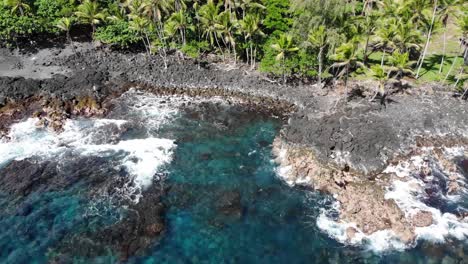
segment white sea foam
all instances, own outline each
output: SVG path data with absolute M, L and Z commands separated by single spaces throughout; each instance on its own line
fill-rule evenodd
M 430 157 L 432 148 L 425 148 L 422 155 L 412 157 L 408 160 L 395 165 L 388 166 L 384 172 L 389 173 L 394 173 L 399 179 L 394 180 L 391 186 L 387 191 L 385 195 L 385 199 L 394 199 L 397 204 L 409 219 L 418 212 L 423 211 L 432 213 L 433 224 L 426 227 L 415 227 L 416 240 L 427 240 L 436 243 L 444 243 L 449 238 L 454 238 L 463 241 L 468 241 L 468 218 L 460 219 L 455 215 L 451 213 L 442 213 L 440 209 L 426 205 L 422 200 L 425 195 L 424 188 L 427 183 L 413 175 L 423 167 L 427 161 L 426 157 Z M 403 250 L 416 244 L 406 245 L 399 240 L 391 230 L 384 230 L 376 232 L 370 235 L 366 235 L 356 227 L 355 223 L 340 222 L 328 216 L 331 210 L 337 214 L 339 207 L 339 203 L 335 202 L 333 206 L 327 211 L 323 209 L 317 220 L 317 226 L 331 237 L 344 244 L 360 245 L 377 252 L 392 250 Z M 460 174 L 459 180 L 461 188 L 460 191 L 461 195 L 443 195 L 442 198 L 450 202 L 456 202 L 461 198 L 467 199 L 467 191 L 464 179 Z M 444 149 L 444 155 L 449 159 L 454 159 L 455 157 L 466 156 L 466 150 L 461 147 Z M 357 232 L 352 240 L 348 239 L 346 230 L 350 227 L 354 228 Z M 432 179 L 427 176 L 426 181 Z
M 151 137 L 142 139 L 121 140 L 115 144 L 94 144 L 92 138 L 104 126 L 110 124 L 122 124 L 126 122 L 121 120 L 98 119 L 92 120 L 70 120 L 66 121 L 63 132 L 58 134 L 36 127 L 37 119 L 32 118 L 22 122 L 18 123 L 12 126 L 9 136 L 12 140 L 0 142 L 0 167 L 13 160 L 21 160 L 32 157 L 42 160 L 54 158 L 60 159 L 61 155 L 67 152 L 71 152 L 77 155 L 86 156 L 111 156 L 120 152 L 124 153 L 123 157 L 120 162 L 132 178 L 137 188 L 142 189 L 147 187 L 152 183 L 153 177 L 162 166 L 170 162 L 175 145 L 173 140 L 169 139 Z
M 448 213 L 443 213 L 437 208 L 431 207 L 425 204 L 422 200 L 424 193 L 424 187 L 427 183 L 420 179 L 412 176 L 424 167 L 428 165 L 428 156 L 430 159 L 433 148 L 425 148 L 421 149 L 423 155 L 412 156 L 407 161 L 402 161 L 395 165 L 390 165 L 383 171 L 398 176 L 393 182 L 390 188 L 386 191 L 385 199 L 394 199 L 399 207 L 409 219 L 418 212 L 422 211 L 431 212 L 433 219 L 433 224 L 427 227 L 415 227 L 416 241 L 425 240 L 432 241 L 436 243 L 444 243 L 449 237 L 464 241 L 468 240 L 468 219 L 459 219 L 454 214 Z M 339 211 L 340 202 L 334 202 L 332 207 L 327 210 L 323 209 L 316 221 L 317 226 L 331 237 L 344 244 L 362 246 L 367 249 L 378 252 L 393 250 L 403 250 L 416 245 L 416 243 L 408 245 L 400 241 L 393 231 L 389 230 L 381 230 L 369 235 L 364 234 L 354 223 L 350 223 L 338 220 L 330 216 L 334 213 L 336 216 Z M 288 184 L 292 186 L 303 183 L 310 183 L 310 179 L 292 177 L 292 166 L 288 165 L 286 166 L 279 166 L 276 171 L 278 176 Z M 443 199 L 451 202 L 455 202 L 461 198 L 467 199 L 468 192 L 462 175 L 459 175 L 458 181 L 461 187 L 459 191 L 460 195 L 443 195 Z M 444 149 L 444 154 L 447 159 L 452 160 L 457 157 L 467 156 L 466 148 L 460 147 Z M 284 164 L 285 158 L 287 154 L 285 149 L 279 149 L 277 155 L 277 160 Z M 353 228 L 356 232 L 353 238 L 349 239 L 346 233 L 348 228 Z M 426 181 L 436 176 L 430 176 L 425 178 Z
M 29 158 L 41 160 L 54 159 L 60 161 L 66 152 L 82 156 L 100 156 L 108 157 L 118 155 L 120 166 L 127 171 L 133 184 L 128 188 L 130 192 L 135 192 L 137 196 L 135 201 L 138 201 L 140 192 L 152 183 L 154 177 L 164 165 L 171 162 L 173 151 L 176 147 L 173 139 L 159 138 L 155 135 L 147 135 L 149 137 L 123 140 L 118 137 L 125 129 L 119 132 L 123 125 L 129 122 L 133 122 L 133 117 L 139 117 L 148 129 L 157 129 L 162 125 L 168 122 L 177 115 L 179 102 L 173 99 L 174 104 L 161 104 L 161 98 L 152 95 L 131 93 L 125 94 L 122 100 L 131 100 L 135 102 L 123 115 L 124 119 L 81 119 L 67 120 L 64 124 L 64 131 L 58 134 L 36 126 L 38 119 L 32 118 L 12 125 L 8 136 L 10 140 L 0 140 L 0 167 L 4 166 L 13 160 L 23 160 Z
M 122 151 L 126 153 L 125 158 L 122 159 L 122 164 L 133 177 L 134 175 L 134 182 L 140 187 L 145 188 L 149 186 L 152 182 L 153 177 L 161 166 L 170 162 L 171 160 L 172 152 L 175 146 L 174 141 L 169 139 L 149 138 L 137 139 L 121 141 L 116 144 L 88 145 L 82 146 L 78 146 L 77 150 L 80 155 L 97 155 L 101 156 L 112 155 L 117 152 Z
M 292 165 L 283 165 L 288 164 L 287 155 L 287 149 L 282 147 L 283 148 L 276 149 L 276 157 L 274 161 L 272 161 L 281 165 L 275 168 L 276 174 L 279 178 L 281 180 L 291 187 L 297 185 L 301 185 L 306 186 L 310 184 L 312 180 L 308 175 L 297 175 L 294 173 L 294 169 Z
M 457 216 L 451 213 L 444 213 L 437 208 L 426 205 L 422 200 L 425 197 L 424 186 L 428 183 L 424 182 L 430 180 L 435 176 L 426 177 L 425 181 L 416 177 L 412 177 L 410 168 L 415 168 L 419 170 L 425 162 L 423 156 L 415 156 L 410 159 L 410 162 L 396 165 L 401 168 L 401 177 L 405 177 L 405 180 L 395 180 L 385 195 L 385 199 L 394 199 L 399 207 L 404 212 L 406 216 L 410 217 L 421 211 L 430 212 L 433 218 L 433 224 L 426 227 L 416 227 L 415 231 L 418 239 L 423 239 L 441 243 L 445 242 L 447 238 L 451 237 L 460 240 L 464 240 L 468 239 L 468 219 L 458 219 Z M 456 172 L 451 172 L 459 177 L 457 180 L 460 184 L 459 195 L 449 195 L 441 193 L 441 198 L 448 202 L 455 203 L 462 198 L 466 198 L 467 189 L 463 176 Z M 453 159 L 457 157 L 463 157 L 465 154 L 465 149 L 461 147 L 444 148 L 444 156 L 448 159 Z M 431 156 L 430 149 L 426 149 L 422 152 L 424 156 Z M 450 179 L 445 175 L 441 175 L 446 182 Z M 388 171 L 395 170 L 390 165 Z
M 399 240 L 391 230 L 381 230 L 368 235 L 364 234 L 356 225 L 355 223 L 352 223 L 336 220 L 329 216 L 331 210 L 337 212 L 340 206 L 338 202 L 334 202 L 333 206 L 328 211 L 323 208 L 316 222 L 317 226 L 331 237 L 343 244 L 364 246 L 366 249 L 378 252 L 392 250 L 396 250 L 400 251 L 405 249 L 407 246 Z M 349 238 L 346 232 L 348 228 L 353 228 L 356 232 L 352 239 Z

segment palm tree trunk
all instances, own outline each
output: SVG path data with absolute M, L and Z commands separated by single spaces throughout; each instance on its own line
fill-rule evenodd
M 443 52 L 441 61 L 439 70 L 439 74 L 443 73 L 442 72 L 443 67 L 444 63 L 444 61 L 446 53 L 446 27 L 444 27 L 443 42 Z
M 251 63 L 251 69 L 253 69 L 255 61 L 255 56 L 254 54 L 252 42 L 250 44 Z
M 424 50 L 420 61 L 419 64 L 416 76 L 416 79 L 418 79 L 421 68 L 424 62 L 427 51 L 430 41 L 432 33 L 432 31 L 435 19 L 437 8 L 437 0 L 435 0 L 431 24 L 430 27 L 427 38 Z
M 71 45 L 72 43 L 70 35 L 70 31 L 68 30 L 66 32 L 66 36 L 67 40 Z
M 366 40 L 365 48 L 364 53 L 363 63 L 366 64 L 368 59 L 368 50 L 370 38 L 370 33 L 368 32 Z
M 286 80 L 285 69 L 285 54 L 282 59 L 282 70 L 283 80 L 283 84 L 286 84 Z
M 322 55 L 323 57 L 323 52 L 324 46 L 321 46 L 319 50 L 318 57 L 319 64 L 319 68 L 318 81 L 321 86 L 322 82 L 322 71 L 323 63 L 322 59 L 323 61 Z
M 461 99 L 463 100 L 468 91 L 468 86 L 464 91 L 464 92 L 460 98 Z
M 166 70 L 168 67 L 166 49 L 166 44 L 164 40 L 164 37 L 162 32 L 163 28 L 161 21 L 160 20 L 156 26 L 156 32 L 161 42 L 163 47 L 162 48 L 158 53 L 161 57 L 163 60 L 164 66 Z
M 376 90 L 374 95 L 373 96 L 370 100 L 370 102 L 373 102 L 379 93 L 380 93 L 382 97 L 383 95 L 382 90 L 383 92 L 382 85 L 383 85 L 381 81 L 379 81 L 379 85 Z
M 219 43 L 216 33 L 214 33 L 214 37 L 218 47 L 219 48 L 221 52 L 223 57 L 223 61 L 225 61 L 225 55 Z
M 366 12 L 368 8 L 369 0 L 365 0 L 363 4 L 363 8 L 362 15 L 364 15 L 368 13 Z
M 250 64 L 249 57 L 249 50 L 250 49 L 246 48 L 246 52 L 247 64 Z
M 453 86 L 455 89 L 458 84 L 460 80 L 460 77 L 463 73 L 464 68 L 462 67 L 459 73 L 459 75 L 457 75 L 456 80 L 456 81 Z
M 348 80 L 349 68 L 349 64 L 347 64 L 346 67 L 345 83 L 345 98 L 347 98 L 348 92 Z
M 381 66 L 382 68 L 384 64 L 384 60 L 386 53 L 386 52 L 384 48 L 383 53 L 381 60 Z
M 446 82 L 454 67 L 458 58 L 458 56 L 456 56 L 453 61 L 451 66 L 445 77 L 443 82 Z
M 143 44 L 144 45 L 146 54 L 148 55 L 148 49 L 146 41 L 144 34 L 141 33 L 140 37 L 141 37 Z
M 447 80 L 455 65 L 458 58 L 458 57 L 459 56 L 455 57 L 450 69 L 449 70 L 445 77 L 444 82 L 446 82 L 446 80 Z M 464 54 L 462 59 L 466 57 L 468 54 L 468 47 L 466 50 L 465 48 Z
M 67 40 L 69 43 L 72 49 L 73 53 L 76 53 L 75 47 L 74 46 L 73 41 L 70 34 L 70 30 L 69 28 L 66 32 L 66 36 Z
M 94 38 L 96 27 L 94 23 L 91 23 L 92 29 L 92 39 L 94 42 Z
M 147 49 L 148 57 L 152 56 L 151 55 L 151 51 L 150 47 L 151 49 L 151 44 L 147 33 L 145 31 L 145 36 L 147 43 Z
M 237 64 L 237 58 L 236 47 L 236 43 L 234 42 L 233 41 L 232 46 L 234 57 L 234 63 Z
M 468 65 L 468 47 L 465 47 L 463 58 L 464 62 L 464 65 Z
M 185 44 L 184 39 L 182 27 L 181 29 L 180 27 L 179 31 L 181 39 L 182 44 L 184 45 Z

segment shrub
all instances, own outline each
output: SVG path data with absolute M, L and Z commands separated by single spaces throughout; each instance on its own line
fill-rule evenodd
M 121 48 L 127 48 L 131 45 L 141 41 L 141 37 L 129 28 L 128 22 L 120 20 L 120 21 L 113 22 L 104 26 L 97 28 L 95 35 L 95 39 L 107 44 L 115 45 Z
M 20 16 L 12 13 L 6 8 L 0 5 L 0 40 L 2 40 L 8 44 L 19 37 L 22 37 L 37 33 L 45 32 L 46 31 L 42 21 L 38 19 L 34 16 Z

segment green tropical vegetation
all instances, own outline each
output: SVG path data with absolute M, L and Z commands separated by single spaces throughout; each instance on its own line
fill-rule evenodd
M 418 82 L 437 81 L 461 87 L 465 84 L 467 70 L 468 2 L 460 0 L 209 0 L 0 0 L 0 45 L 18 46 L 37 35 L 63 36 L 69 43 L 73 42 L 73 32 L 87 34 L 91 39 L 119 49 L 135 48 L 143 50 L 149 55 L 159 55 L 167 62 L 167 51 L 176 49 L 191 57 L 213 54 L 226 63 L 244 63 L 250 67 L 280 77 L 284 83 L 293 78 L 308 79 L 320 83 L 335 79 L 343 79 L 346 86 L 349 78 L 373 78 L 383 83 L 388 79 L 412 78 Z

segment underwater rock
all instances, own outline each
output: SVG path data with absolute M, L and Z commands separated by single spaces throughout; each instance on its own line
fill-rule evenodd
M 66 258 L 70 255 L 91 258 L 109 254 L 110 250 L 119 257 L 122 261 L 127 260 L 130 256 L 134 256 L 145 252 L 149 247 L 158 243 L 158 238 L 160 238 L 165 230 L 165 222 L 164 218 L 165 210 L 165 205 L 162 203 L 161 198 L 165 191 L 156 184 L 152 186 L 143 192 L 143 198 L 137 203 L 123 197 L 114 196 L 113 199 L 120 207 L 125 208 L 120 219 L 114 223 L 98 229 L 92 232 L 88 231 L 76 234 L 72 234 L 65 238 L 61 243 L 54 251 L 61 258 Z M 122 188 L 126 181 L 118 183 L 114 180 L 114 184 L 108 184 L 108 189 L 103 191 L 112 197 L 111 190 L 117 190 Z
M 122 186 L 126 183 L 118 180 L 125 177 L 119 177 L 119 171 L 112 167 L 103 166 L 107 161 L 105 158 L 92 156 L 67 158 L 65 154 L 62 158 L 64 163 L 45 161 L 33 158 L 21 160 L 14 160 L 0 169 L 0 189 L 8 193 L 19 197 L 26 196 L 32 192 L 36 192 L 55 191 L 62 190 L 80 181 L 88 185 L 87 192 L 91 195 L 105 189 L 111 190 Z
M 45 189 L 50 187 L 45 186 L 57 173 L 54 163 L 48 162 L 36 162 L 32 160 L 23 160 L 17 161 L 15 160 L 6 166 L 0 169 L 0 185 L 0 189 L 11 195 L 16 195 L 20 197 L 24 197 L 30 194 L 30 193 L 39 189 Z
M 216 203 L 216 207 L 222 214 L 227 215 L 239 217 L 241 216 L 242 212 L 241 196 L 239 191 L 228 191 L 226 192 L 222 192 Z

